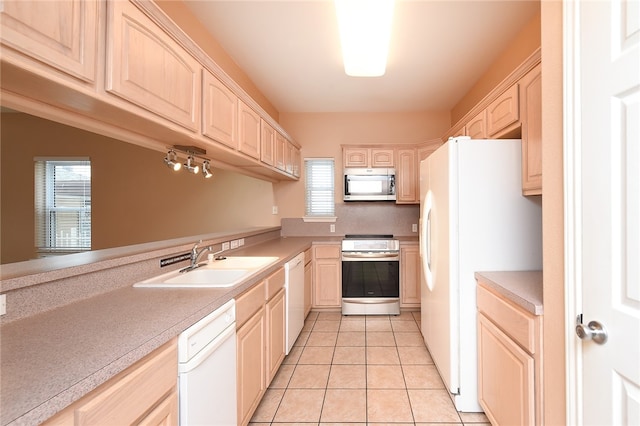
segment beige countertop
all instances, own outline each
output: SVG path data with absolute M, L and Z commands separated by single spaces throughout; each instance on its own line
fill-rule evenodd
M 3 325 L 0 329 L 0 360 L 1 364 L 0 423 L 4 425 L 36 425 L 52 416 L 173 338 L 208 314 L 268 276 L 297 254 L 310 247 L 312 241 L 339 241 L 341 237 L 332 238 L 290 237 L 272 240 L 239 250 L 235 250 L 231 255 L 278 256 L 279 261 L 246 281 L 230 289 L 162 289 L 125 287 Z
M 475 276 L 478 281 L 481 281 L 509 300 L 531 313 L 535 315 L 543 315 L 543 278 L 542 271 L 492 271 L 490 272 L 476 272 Z

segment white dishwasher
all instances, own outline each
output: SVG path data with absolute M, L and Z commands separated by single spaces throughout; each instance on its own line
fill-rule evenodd
M 304 325 L 304 253 L 300 253 L 295 257 L 284 265 L 285 271 L 286 326 L 286 349 L 285 354 L 288 355 Z
M 236 377 L 236 341 L 235 300 L 231 300 L 180 334 L 178 340 L 179 410 L 180 426 L 237 426 Z

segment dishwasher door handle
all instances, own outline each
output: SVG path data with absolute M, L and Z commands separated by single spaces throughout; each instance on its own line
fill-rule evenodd
M 186 362 L 178 363 L 178 374 L 186 373 L 196 368 L 203 362 L 229 338 L 235 337 L 236 333 L 236 324 L 234 320 L 226 329 L 210 342 L 199 352 Z

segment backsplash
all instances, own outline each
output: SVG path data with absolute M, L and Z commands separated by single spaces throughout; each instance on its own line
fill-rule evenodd
M 324 222 L 304 222 L 302 218 L 282 218 L 281 223 L 281 235 L 285 237 L 300 236 L 338 236 L 348 234 L 392 234 L 396 236 L 417 236 L 418 232 L 412 232 L 412 224 L 418 224 L 419 214 L 419 205 L 400 205 L 384 202 L 350 202 L 336 204 L 336 213 L 335 232 L 330 232 L 330 223 Z

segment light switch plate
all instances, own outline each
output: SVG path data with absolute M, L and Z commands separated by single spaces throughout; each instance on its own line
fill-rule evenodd
M 3 294 L 1 295 L 0 296 L 0 315 L 5 315 L 6 313 L 6 296 L 7 295 Z
M 412 224 L 412 232 L 418 232 L 418 228 L 417 224 Z
M 330 232 L 333 233 L 335 232 L 335 224 L 330 224 Z
M 276 206 L 272 206 L 272 213 L 273 215 L 277 215 L 278 213 L 278 207 Z

